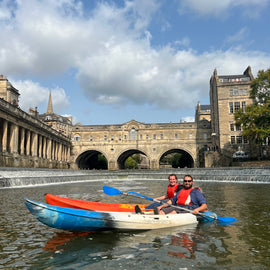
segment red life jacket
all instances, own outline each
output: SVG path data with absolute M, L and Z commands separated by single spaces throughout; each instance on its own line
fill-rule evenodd
M 190 194 L 193 189 L 198 189 L 200 191 L 202 190 L 198 187 L 193 187 L 188 189 L 182 188 L 180 191 L 178 195 L 177 204 L 180 205 L 190 205 L 191 203 L 191 201 Z
M 179 184 L 177 184 L 174 186 L 168 185 L 167 191 L 167 195 L 169 199 L 173 198 L 175 195 L 175 193 Z

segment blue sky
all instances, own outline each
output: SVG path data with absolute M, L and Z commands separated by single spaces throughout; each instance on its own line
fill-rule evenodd
M 100 124 L 120 124 L 134 119 L 146 123 L 157 123 L 187 121 L 194 121 L 196 103 L 209 104 L 209 81 L 215 67 L 219 75 L 242 74 L 249 65 L 255 78 L 258 70 L 270 68 L 270 32 L 269 28 L 270 0 L 136 0 L 132 1 L 116 0 L 101 1 L 95 0 L 82 1 L 70 0 L 0 0 L 0 27 L 1 31 L 0 54 L 0 71 L 20 92 L 20 107 L 27 112 L 30 107 L 37 107 L 40 113 L 46 112 L 50 90 L 52 94 L 54 112 L 66 116 L 72 115 L 74 123 L 80 123 L 85 125 Z

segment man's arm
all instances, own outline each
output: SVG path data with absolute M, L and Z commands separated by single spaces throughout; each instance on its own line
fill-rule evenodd
M 167 203 L 160 206 L 156 208 L 159 210 L 162 209 L 162 208 L 167 206 L 167 204 L 172 204 L 172 201 L 170 200 L 166 202 Z
M 193 210 L 192 213 L 196 215 L 201 211 L 203 211 L 207 209 L 207 204 L 206 203 L 202 203 L 201 206 Z

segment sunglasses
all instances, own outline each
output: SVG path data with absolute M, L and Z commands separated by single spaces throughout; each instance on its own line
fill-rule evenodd
M 182 182 L 192 182 L 192 180 L 185 180 Z

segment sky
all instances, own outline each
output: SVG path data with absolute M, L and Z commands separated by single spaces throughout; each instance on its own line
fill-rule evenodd
M 216 67 L 218 75 L 227 75 L 242 74 L 249 65 L 255 78 L 258 71 L 270 68 L 270 0 L 100 0 L 0 0 L 0 27 L 1 31 L 0 54 L 0 71 L 20 93 L 19 107 L 28 113 L 30 107 L 37 108 L 40 114 L 47 112 L 48 98 L 51 91 L 54 113 L 73 117 L 73 124 L 80 123 L 84 125 L 122 124 L 133 119 L 145 123 L 163 123 L 185 121 L 194 121 L 195 109 L 199 101 L 204 105 L 210 104 L 209 97 L 209 81 Z

